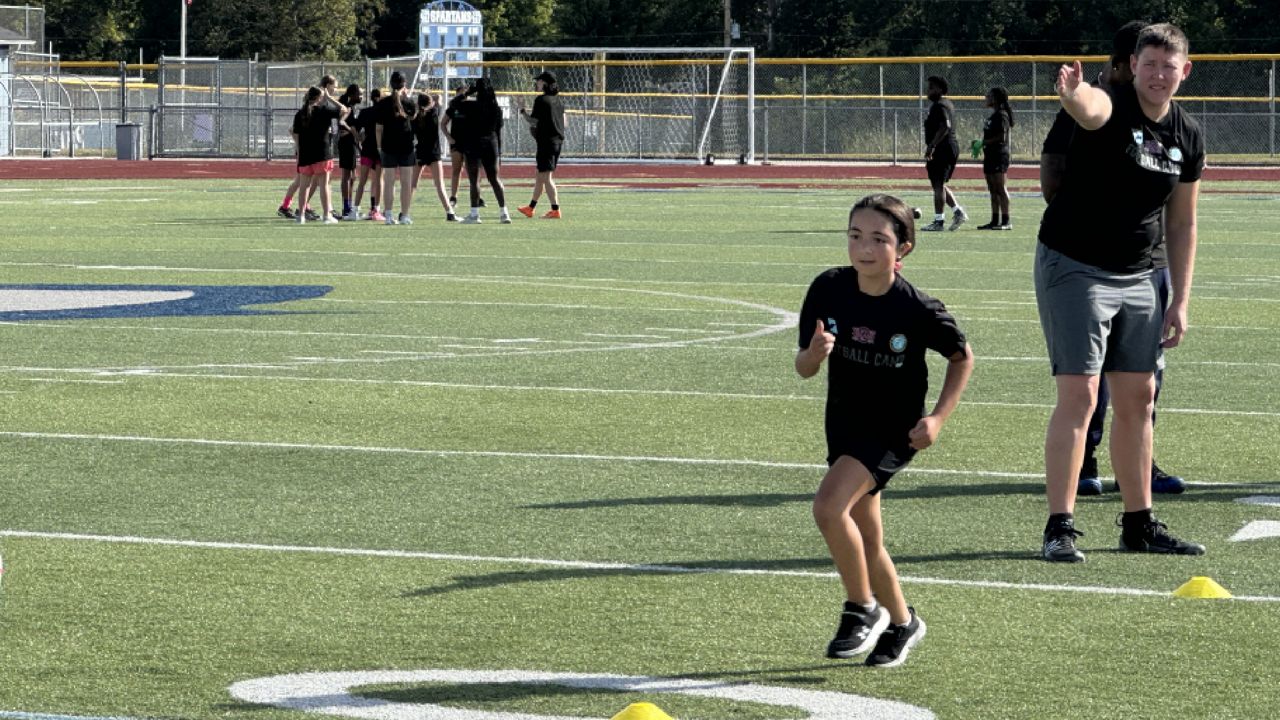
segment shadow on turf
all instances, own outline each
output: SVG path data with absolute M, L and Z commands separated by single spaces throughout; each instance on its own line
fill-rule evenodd
M 402 598 L 430 597 L 457 591 L 487 589 L 521 583 L 542 582 L 557 582 L 567 580 L 618 577 L 647 577 L 667 575 L 690 575 L 729 570 L 760 570 L 812 572 L 819 571 L 832 571 L 831 560 L 826 557 L 777 560 L 706 561 L 665 565 L 638 564 L 634 566 L 597 568 L 548 568 L 520 571 L 506 571 L 479 575 L 455 576 L 449 584 L 419 588 L 401 593 Z
M 522 509 L 576 510 L 636 506 L 702 505 L 717 507 L 772 507 L 790 503 L 807 503 L 812 501 L 814 493 L 761 493 L 738 495 L 687 495 L 601 499 L 525 505 Z M 891 485 L 886 492 L 889 499 L 927 499 L 966 496 L 1032 495 L 1043 494 L 1043 484 L 1038 482 L 998 482 L 974 484 L 938 484 L 897 487 Z

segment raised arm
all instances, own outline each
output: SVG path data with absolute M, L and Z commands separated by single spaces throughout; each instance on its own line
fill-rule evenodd
M 1080 62 L 1076 61 L 1070 65 L 1062 65 L 1059 70 L 1056 85 L 1062 105 L 1080 127 L 1089 130 L 1098 130 L 1111 118 L 1112 104 L 1110 96 L 1104 91 L 1090 85 L 1083 80 L 1083 70 Z

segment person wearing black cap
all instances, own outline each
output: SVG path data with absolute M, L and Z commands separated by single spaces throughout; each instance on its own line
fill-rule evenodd
M 471 210 L 461 222 L 471 224 L 482 222 L 479 216 L 480 198 L 478 183 L 481 167 L 493 191 L 500 208 L 500 222 L 508 225 L 511 221 L 505 200 L 505 190 L 500 178 L 498 158 L 500 150 L 498 136 L 501 125 L 501 110 L 492 85 L 487 77 L 479 77 L 466 92 L 476 98 L 473 102 L 459 104 L 458 108 L 465 108 L 469 138 L 464 142 L 459 143 L 465 155 L 467 176 L 470 187 Z
M 536 142 L 536 171 L 535 184 L 530 204 L 517 209 L 525 216 L 532 218 L 539 199 L 545 189 L 552 207 L 542 218 L 549 219 L 560 219 L 561 215 L 558 200 L 558 191 L 554 181 L 553 174 L 557 167 L 564 138 L 564 109 L 556 79 L 551 73 L 545 71 L 534 78 L 535 88 L 540 94 L 534 100 L 532 111 L 526 111 L 522 100 L 517 100 L 520 114 L 526 121 Z
M 945 97 L 949 90 L 948 82 L 940 76 L 930 76 L 927 80 L 927 98 L 933 102 L 924 123 L 925 138 L 927 143 L 925 156 L 927 174 L 933 190 L 935 215 L 932 223 L 924 227 L 921 231 L 939 231 L 947 229 L 944 211 L 944 204 L 953 208 L 953 218 L 949 230 L 954 231 L 968 219 L 967 213 L 959 204 L 954 194 L 947 185 L 954 171 L 959 155 L 959 147 L 955 131 L 955 111 L 952 102 Z

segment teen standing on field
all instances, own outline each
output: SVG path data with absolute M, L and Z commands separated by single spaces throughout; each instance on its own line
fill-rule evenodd
M 466 168 L 471 198 L 470 213 L 461 221 L 465 223 L 479 223 L 480 196 L 478 182 L 481 167 L 493 191 L 500 208 L 500 222 L 508 225 L 511 221 L 505 199 L 504 187 L 499 176 L 499 162 L 500 144 L 498 136 L 502 123 L 502 111 L 488 77 L 479 77 L 467 92 L 476 97 L 474 102 L 461 104 L 466 110 L 469 139 L 464 143 L 460 143 L 466 157 Z
M 364 108 L 357 117 L 355 126 L 359 131 L 360 141 L 359 178 L 356 186 L 353 211 L 355 220 L 361 219 L 360 208 L 366 184 L 369 183 L 371 202 L 369 220 L 382 222 L 383 218 L 380 212 L 378 196 L 382 181 L 380 152 L 378 151 L 376 133 L 376 119 L 379 108 L 378 103 L 382 96 L 381 88 L 373 88 L 370 92 L 370 105 Z
M 945 97 L 950 89 L 947 80 L 938 76 L 930 76 L 927 80 L 927 97 L 932 103 L 924 123 L 926 143 L 926 169 L 933 193 L 935 214 L 933 222 L 921 230 L 928 231 L 957 230 L 969 217 L 947 184 L 953 175 L 959 156 L 959 146 L 955 131 L 955 110 L 951 100 Z M 953 218 L 950 227 L 946 226 L 945 206 L 953 207 Z
M 452 222 L 457 220 L 444 189 L 443 173 L 441 157 L 439 104 L 435 96 L 420 92 L 417 96 L 417 110 L 412 120 L 413 129 L 416 140 L 416 154 L 419 170 L 413 181 L 415 192 L 419 181 L 423 175 L 430 175 L 440 201 L 446 213 L 446 221 Z
M 851 265 L 826 271 L 811 283 L 800 314 L 796 373 L 811 378 L 830 357 L 825 422 L 829 470 L 822 479 L 813 503 L 813 515 L 833 558 L 847 596 L 840 625 L 826 652 L 829 658 L 849 658 L 875 647 L 866 660 L 866 665 L 890 667 L 903 663 L 912 647 L 925 635 L 925 624 L 905 602 L 891 558 L 884 546 L 879 494 L 895 473 L 904 468 L 917 451 L 930 447 L 956 405 L 972 371 L 973 357 L 964 336 L 942 303 L 916 289 L 897 272 L 915 242 L 914 211 L 895 197 L 873 194 L 860 200 L 849 212 L 848 249 Z M 923 413 L 928 377 L 925 353 L 930 348 L 950 360 L 938 399 L 931 413 Z
M 542 218 L 549 219 L 560 219 L 561 215 L 558 200 L 558 191 L 554 181 L 553 174 L 557 167 L 565 134 L 564 110 L 555 76 L 548 72 L 543 72 L 535 78 L 535 88 L 541 94 L 534 100 L 532 112 L 526 112 L 522 101 L 518 101 L 519 111 L 529 125 L 536 144 L 536 171 L 535 184 L 530 204 L 517 209 L 527 217 L 532 218 L 539 199 L 545 189 L 552 207 Z
M 1002 87 L 992 87 L 987 94 L 986 103 L 993 111 L 984 124 L 983 147 L 983 170 L 991 200 L 992 215 L 989 224 L 977 226 L 978 230 L 1012 230 L 1010 212 L 1010 197 L 1007 186 L 1007 175 L 1011 160 L 1010 143 L 1011 129 L 1014 123 L 1007 90 Z
M 314 190 L 319 189 L 323 213 L 322 220 L 326 225 L 338 222 L 332 212 L 330 177 L 333 167 L 332 129 L 335 122 L 342 128 L 347 128 L 345 121 L 346 108 L 328 98 L 319 87 L 311 87 L 308 92 L 304 106 L 296 113 L 292 130 L 298 146 L 298 174 L 300 178 L 299 196 L 306 199 Z M 297 214 L 297 223 L 305 223 L 307 219 L 305 212 Z
M 403 75 L 398 71 L 392 73 L 390 80 L 391 94 L 380 101 L 380 110 L 377 118 L 376 135 L 383 168 L 382 192 L 384 221 L 386 225 L 413 224 L 410 213 L 416 162 L 413 131 L 410 120 L 415 111 L 408 97 Z M 400 211 L 398 217 L 393 217 L 392 210 L 394 185 L 397 178 L 400 182 Z

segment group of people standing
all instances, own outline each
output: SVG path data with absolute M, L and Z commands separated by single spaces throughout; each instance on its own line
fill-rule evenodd
M 1044 453 L 1048 515 L 1039 556 L 1047 562 L 1084 562 L 1073 513 L 1091 443 L 1090 430 L 1104 380 L 1115 411 L 1109 448 L 1123 507 L 1117 518 L 1120 552 L 1200 556 L 1205 546 L 1173 536 L 1153 512 L 1152 492 L 1180 492 L 1182 487 L 1160 489 L 1161 475 L 1151 456 L 1154 410 L 1164 349 L 1178 347 L 1185 334 L 1196 247 L 1198 188 L 1206 157 L 1202 131 L 1172 98 L 1191 71 L 1188 38 L 1174 25 L 1132 23 L 1118 33 L 1111 67 L 1095 86 L 1086 82 L 1079 61 L 1060 67 L 1056 84 L 1063 110 L 1046 144 L 1042 170 L 1047 207 L 1041 223 L 1034 263 L 1034 287 L 1057 397 L 1045 436 Z M 846 598 L 837 632 L 827 647 L 828 658 L 851 658 L 865 653 L 868 666 L 891 667 L 901 664 L 926 632 L 925 622 L 906 601 L 882 535 L 881 492 L 917 453 L 933 445 L 965 388 L 975 361 L 965 336 L 942 303 L 914 287 L 899 274 L 903 260 L 915 247 L 915 211 L 894 196 L 871 195 L 854 204 L 847 221 L 849 266 L 830 269 L 812 281 L 800 312 L 796 372 L 807 379 L 829 366 L 825 422 L 829 468 L 817 488 L 812 512 L 839 574 Z M 944 83 L 929 81 L 936 112 L 926 122 L 930 179 L 935 179 L 935 226 L 945 225 L 944 203 L 952 206 L 960 224 L 963 212 L 945 186 L 957 150 L 940 124 L 954 125 Z M 932 409 L 926 412 L 927 350 L 948 359 L 944 381 Z M 992 91 L 987 103 L 1012 126 L 1006 95 Z M 1001 119 L 988 122 L 989 140 L 1008 129 Z M 987 175 L 1008 167 L 998 153 Z M 1166 267 L 1157 266 L 1154 254 L 1165 245 Z M 1008 207 L 993 200 L 993 216 Z
M 926 145 L 925 157 L 927 174 L 934 196 L 934 221 L 920 230 L 929 232 L 958 229 L 970 218 L 948 185 L 958 162 L 960 147 L 956 131 L 955 107 L 948 97 L 949 85 L 945 78 L 931 75 L 927 80 L 926 94 L 931 103 L 924 125 Z M 1003 87 L 991 87 L 985 97 L 985 104 L 993 112 L 984 122 L 982 140 L 975 142 L 983 156 L 983 171 L 991 201 L 991 221 L 976 228 L 980 230 L 1012 231 L 1007 175 L 1011 162 L 1011 132 L 1014 122 L 1008 91 Z M 948 226 L 945 210 L 949 206 L 952 210 L 952 220 Z
M 296 148 L 297 172 L 277 212 L 300 223 L 367 219 L 392 225 L 413 223 L 411 212 L 414 192 L 422 176 L 430 176 L 447 221 L 481 223 L 479 209 L 485 205 L 478 184 L 482 170 L 499 206 L 499 221 L 511 223 L 500 173 L 504 111 L 487 76 L 476 78 L 471 84 L 458 87 L 452 99 L 443 108 L 438 97 L 425 91 L 411 96 L 404 76 L 396 71 L 390 76 L 389 93 L 375 88 L 370 93 L 370 104 L 355 112 L 364 99 L 362 87 L 352 84 L 338 97 L 336 78 L 327 75 L 307 92 L 303 106 L 296 112 L 291 129 Z M 564 111 L 555 77 L 545 71 L 532 79 L 537 94 L 531 111 L 518 99 L 519 112 L 535 139 L 537 169 L 532 200 L 518 211 L 531 218 L 544 192 L 552 204 L 544 219 L 561 219 L 559 199 L 553 175 L 558 165 L 565 130 Z M 458 184 L 464 167 L 470 187 L 470 212 L 460 218 L 456 210 Z M 342 213 L 334 212 L 330 186 L 336 153 L 341 175 Z M 452 173 L 447 194 L 444 181 L 442 136 L 448 147 Z M 367 217 L 359 211 L 367 183 L 372 202 Z M 322 213 L 315 213 L 309 205 L 314 194 L 319 194 Z M 397 180 L 399 184 L 399 211 L 393 212 Z M 300 199 L 298 210 L 293 207 L 295 196 Z

